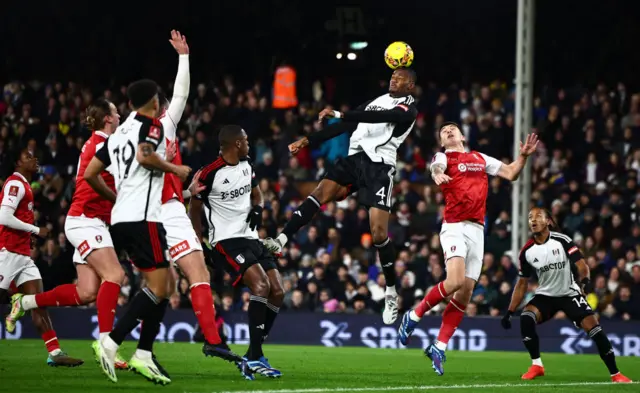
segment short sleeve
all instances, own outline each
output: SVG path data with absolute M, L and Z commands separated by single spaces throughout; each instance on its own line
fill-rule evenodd
M 109 146 L 108 148 L 109 143 L 109 139 L 106 139 L 105 142 L 100 144 L 96 145 L 96 150 L 95 157 L 101 161 L 105 166 L 106 167 L 110 167 L 111 163 L 109 152 Z
M 431 166 L 430 167 L 432 171 L 436 166 L 440 166 L 446 169 L 447 165 L 447 159 L 446 154 L 445 154 L 441 152 L 437 152 L 433 157 L 431 162 Z
M 566 254 L 571 263 L 575 264 L 575 263 L 584 258 L 584 257 L 581 251 L 573 241 L 571 238 L 563 234 L 555 232 L 551 232 L 551 237 L 561 243 Z
M 485 170 L 489 175 L 496 176 L 498 173 L 500 169 L 503 164 L 502 162 L 492 157 L 482 153 L 480 153 L 483 158 L 485 161 Z
M 524 278 L 528 278 L 531 277 L 532 271 L 531 266 L 526 259 L 526 254 L 527 248 L 526 246 L 520 251 L 519 258 L 519 276 Z
M 200 183 L 206 187 L 199 193 L 194 196 L 193 197 L 201 201 L 205 201 L 212 191 L 215 178 L 217 171 L 216 169 L 210 169 L 209 166 L 204 166 L 206 167 L 201 168 L 202 172 L 205 175 L 200 179 Z
M 15 180 L 11 180 L 5 183 L 3 191 L 3 198 L 1 204 L 2 206 L 6 206 L 14 209 L 15 210 L 18 206 L 25 194 L 25 190 L 24 185 L 22 182 Z
M 139 133 L 139 144 L 148 143 L 154 146 L 154 149 L 157 149 L 160 143 L 164 141 L 164 136 L 163 127 L 161 123 L 156 121 L 150 122 L 146 121 L 142 123 Z

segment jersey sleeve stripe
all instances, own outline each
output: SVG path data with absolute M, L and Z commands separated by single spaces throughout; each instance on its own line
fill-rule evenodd
M 570 255 L 578 251 L 579 251 L 578 247 L 574 246 L 568 250 L 567 253 Z
M 223 159 L 220 157 L 212 163 L 204 167 L 202 172 L 200 176 L 201 180 L 207 177 L 209 173 L 220 168 L 221 167 L 225 164 Z
M 550 232 L 550 235 L 553 237 L 561 239 L 567 242 L 569 242 L 573 240 L 568 236 L 564 234 L 557 232 Z

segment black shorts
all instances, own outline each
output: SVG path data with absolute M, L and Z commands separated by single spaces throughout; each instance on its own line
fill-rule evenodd
M 268 251 L 260 241 L 256 239 L 238 238 L 233 238 L 220 241 L 216 244 L 215 249 L 218 255 L 218 260 L 216 264 L 223 267 L 226 272 L 230 274 L 234 286 L 238 284 L 247 269 L 256 264 L 260 264 L 265 272 L 273 269 L 277 269 L 276 261 L 272 254 Z
M 133 264 L 137 268 L 141 271 L 149 271 L 161 268 L 169 268 L 169 261 L 167 255 L 167 249 L 166 232 L 162 224 L 158 222 L 139 221 L 141 222 L 124 222 L 115 224 L 111 226 L 110 230 L 113 240 L 115 251 L 120 252 L 125 251 Z
M 541 323 L 550 319 L 559 311 L 563 311 L 572 322 L 577 326 L 579 326 L 583 319 L 591 315 L 595 315 L 593 311 L 586 301 L 585 297 L 581 295 L 561 297 L 553 297 L 542 295 L 535 295 L 528 304 L 534 306 L 539 310 L 541 318 Z
M 358 202 L 362 205 L 370 208 L 374 207 L 387 211 L 391 211 L 391 196 L 393 189 L 393 177 L 395 174 L 395 167 L 382 163 L 374 162 L 364 153 L 357 153 L 357 154 L 337 159 L 329 169 L 325 177 L 327 179 L 349 188 L 349 193 L 358 192 Z

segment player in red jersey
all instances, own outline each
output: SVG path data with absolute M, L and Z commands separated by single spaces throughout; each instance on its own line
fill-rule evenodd
M 14 297 L 15 304 L 8 319 L 14 320 L 25 311 L 42 307 L 57 307 L 85 305 L 96 301 L 100 338 L 112 330 L 120 287 L 125 275 L 115 252 L 108 227 L 113 203 L 97 194 L 86 182 L 83 177 L 86 167 L 96 153 L 118 126 L 120 117 L 114 104 L 104 99 L 99 99 L 86 110 L 88 128 L 94 130 L 91 136 L 83 145 L 78 165 L 75 190 L 65 224 L 65 233 L 69 241 L 75 248 L 73 259 L 77 273 L 77 284 L 66 284 L 58 286 L 49 291 L 33 295 L 19 295 Z M 102 179 L 115 196 L 115 183 L 112 175 L 107 172 L 102 172 Z M 118 358 L 115 366 L 120 369 L 128 368 L 126 362 Z
M 220 338 L 215 320 L 215 307 L 210 285 L 210 276 L 205 263 L 201 242 L 194 230 L 184 204 L 184 197 L 191 197 L 191 190 L 195 195 L 205 188 L 198 183 L 198 173 L 194 178 L 191 189 L 183 191 L 182 181 L 175 174 L 165 173 L 162 201 L 161 221 L 166 231 L 167 243 L 171 260 L 186 277 L 190 285 L 192 306 L 205 337 L 203 352 L 206 356 L 216 356 L 228 361 L 236 361 L 239 357 L 231 352 L 229 347 Z M 170 42 L 180 57 L 171 103 L 165 106 L 165 110 L 160 117 L 169 150 L 175 150 L 175 156 L 170 160 L 173 164 L 182 165 L 180 150 L 174 147 L 178 144 L 177 137 L 177 126 L 183 113 L 189 93 L 190 82 L 189 63 L 189 47 L 184 36 L 178 31 L 172 30 Z M 143 325 L 141 336 L 156 337 L 159 327 Z
M 47 238 L 49 231 L 46 227 L 39 228 L 33 225 L 34 221 L 34 200 L 30 183 L 32 175 L 38 171 L 38 161 L 29 150 L 23 149 L 15 161 L 15 172 L 7 178 L 0 194 L 1 203 L 0 210 L 0 298 L 6 297 L 9 288 L 13 281 L 20 293 L 37 294 L 42 292 L 43 285 L 40 273 L 31 257 L 31 238 L 32 234 Z M 51 366 L 61 366 L 74 367 L 83 364 L 82 360 L 69 357 L 61 349 L 59 344 L 49 316 L 45 309 L 36 309 L 31 313 L 34 324 L 42 336 L 49 353 L 47 363 Z M 15 319 L 6 319 L 6 330 L 11 333 L 16 329 Z M 12 299 L 12 315 L 17 304 L 14 300 L 20 294 L 13 294 Z
M 446 360 L 445 351 L 448 342 L 463 318 L 465 310 L 481 272 L 484 249 L 484 225 L 486 204 L 488 189 L 488 175 L 497 176 L 513 182 L 517 179 L 525 164 L 528 157 L 535 152 L 538 142 L 537 136 L 533 134 L 528 135 L 526 142 L 520 146 L 520 156 L 508 166 L 496 159 L 475 151 L 466 152 L 464 147 L 465 139 L 458 124 L 447 122 L 441 126 L 439 132 L 441 144 L 446 151 L 437 153 L 434 157 L 431 166 L 432 177 L 436 184 L 440 186 L 444 195 L 445 205 L 444 218 L 440 235 L 440 241 L 443 249 L 447 272 L 446 279 L 430 290 L 417 307 L 404 315 L 399 330 L 399 341 L 405 345 L 416 326 L 425 313 L 447 297 L 453 295 L 443 313 L 440 331 L 436 342 L 424 351 L 432 360 L 436 374 L 443 375 L 443 364 Z

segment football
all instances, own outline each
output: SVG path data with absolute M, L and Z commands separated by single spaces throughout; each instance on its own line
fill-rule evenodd
M 396 69 L 400 67 L 409 67 L 412 63 L 414 58 L 414 54 L 412 49 L 407 43 L 400 41 L 396 41 L 389 45 L 385 51 L 384 57 L 386 64 L 392 69 Z

